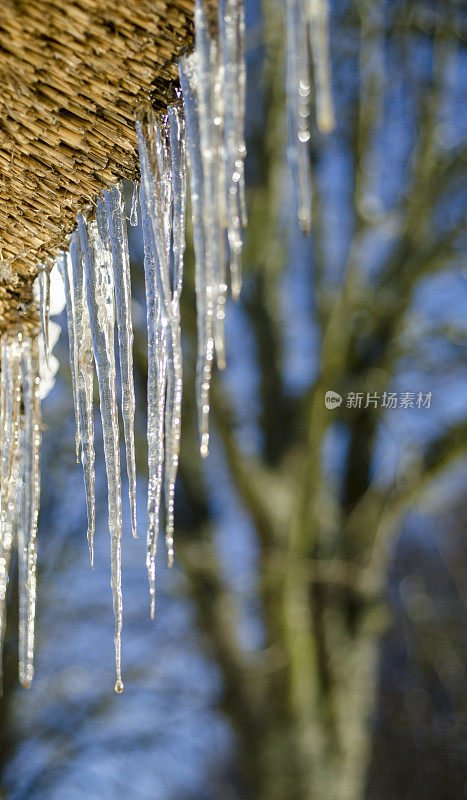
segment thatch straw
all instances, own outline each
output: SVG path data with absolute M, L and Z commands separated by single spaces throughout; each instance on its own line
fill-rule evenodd
M 0 331 L 22 318 L 35 323 L 30 307 L 31 283 L 37 271 L 37 264 L 53 256 L 75 225 L 77 211 L 96 194 L 122 177 L 133 178 L 137 175 L 136 137 L 134 126 L 135 108 L 149 98 L 155 105 L 164 106 L 172 99 L 178 55 L 192 40 L 193 0 L 45 0 L 0 0 Z

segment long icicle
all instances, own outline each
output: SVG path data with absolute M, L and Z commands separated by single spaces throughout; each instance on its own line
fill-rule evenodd
M 93 406 L 93 352 L 89 313 L 85 297 L 83 258 L 78 232 L 75 231 L 70 238 L 70 254 L 73 294 L 73 321 L 76 377 L 77 383 L 76 388 L 81 444 L 81 460 L 83 468 L 87 509 L 88 528 L 87 535 L 91 563 L 93 567 L 94 559 L 95 512 L 95 462 L 94 439 Z
M 163 462 L 164 458 L 163 447 L 164 438 L 163 433 L 166 381 L 166 362 L 165 342 L 162 336 L 160 303 L 156 286 L 156 255 L 151 245 L 150 224 L 144 200 L 141 205 L 144 246 L 144 262 L 146 293 L 148 337 L 147 423 L 148 461 L 148 497 L 147 506 L 148 516 L 147 549 L 146 563 L 148 572 L 150 595 L 150 608 L 151 618 L 155 617 L 155 567 L 163 476 Z M 140 198 L 144 193 L 144 189 L 140 189 Z
M 23 407 L 21 439 L 21 483 L 18 528 L 19 603 L 19 678 L 22 685 L 26 688 L 30 686 L 34 672 L 34 635 L 36 592 L 36 541 L 40 491 L 39 461 L 41 437 L 40 422 L 39 380 L 39 352 L 37 339 L 23 337 Z
M 313 65 L 313 78 L 317 125 L 319 132 L 328 133 L 334 127 L 334 117 L 331 90 L 330 65 L 328 35 L 328 0 L 285 0 L 286 40 L 286 86 L 288 129 L 288 158 L 292 173 L 293 182 L 297 187 L 299 225 L 305 233 L 310 233 L 312 220 L 312 193 L 310 151 L 310 110 L 312 90 L 311 71 L 311 60 Z
M 151 420 L 148 412 L 148 445 L 149 459 L 148 514 L 149 520 L 147 550 L 147 561 L 150 589 L 151 617 L 155 612 L 155 560 L 160 514 L 160 502 L 165 460 L 166 473 L 172 474 L 172 455 L 173 411 L 175 399 L 179 393 L 181 403 L 181 355 L 179 309 L 177 295 L 173 300 L 170 281 L 171 249 L 171 235 L 173 191 L 169 140 L 167 126 L 168 120 L 155 121 L 150 112 L 148 142 L 152 155 L 152 165 L 150 161 L 149 151 L 140 122 L 137 127 L 141 172 L 140 201 L 144 234 L 148 315 L 150 303 L 155 303 L 154 317 L 156 325 L 151 376 L 148 380 L 148 401 L 149 405 L 149 382 L 156 381 L 156 397 L 155 408 L 151 402 Z M 166 539 L 169 565 L 173 564 L 173 488 L 171 484 L 167 513 Z
M 226 216 L 225 201 L 225 178 L 222 160 L 222 128 L 224 121 L 219 76 L 219 49 L 217 40 L 210 36 L 208 18 L 204 0 L 195 0 L 195 27 L 196 87 L 198 98 L 198 108 L 201 155 L 203 166 L 203 212 L 205 236 L 206 278 L 206 315 L 213 318 L 214 338 L 217 366 L 221 369 L 225 368 L 224 307 L 227 290 L 226 277 L 226 252 L 224 234 Z M 206 351 L 205 360 L 209 357 Z
M 148 515 L 149 519 L 147 561 L 150 587 L 151 613 L 153 617 L 155 606 L 155 561 L 162 483 L 164 483 L 166 506 L 166 541 L 168 565 L 172 567 L 174 556 L 174 499 L 180 447 L 182 390 L 183 382 L 180 313 L 180 297 L 182 292 L 186 190 L 184 126 L 183 115 L 180 106 L 169 106 L 167 118 L 156 121 L 149 114 L 148 141 L 144 137 L 141 124 L 137 123 L 141 170 L 140 201 L 144 232 L 148 328 L 156 323 L 154 338 L 150 333 L 148 345 L 148 440 L 149 464 Z
M 81 437 L 80 430 L 80 418 L 78 402 L 78 387 L 77 380 L 78 368 L 77 355 L 78 349 L 75 330 L 76 325 L 75 314 L 75 303 L 74 299 L 71 261 L 66 252 L 61 252 L 57 258 L 58 266 L 63 279 L 65 296 L 69 350 L 70 366 L 72 381 L 72 388 L 76 427 L 75 434 L 76 460 L 79 461 L 79 454 Z
M 292 174 L 293 184 L 297 186 L 298 202 L 298 215 L 300 227 L 306 234 L 311 230 L 312 196 L 311 191 L 311 172 L 309 152 L 310 144 L 310 107 L 311 87 L 309 57 L 305 10 L 303 6 L 303 0 L 286 0 L 286 85 L 288 128 L 288 144 L 287 153 Z
M 203 213 L 204 179 L 199 127 L 199 116 L 196 90 L 197 84 L 197 53 L 180 60 L 180 79 L 183 99 L 186 128 L 187 150 L 190 178 L 190 187 L 195 257 L 195 283 L 197 314 L 197 353 L 196 376 L 196 396 L 201 456 L 207 457 L 209 449 L 209 427 L 210 393 L 214 348 L 213 309 L 207 310 L 206 239 Z
M 186 124 L 195 253 L 195 277 L 197 304 L 198 346 L 196 393 L 201 455 L 206 456 L 209 450 L 209 427 L 210 391 L 214 353 L 219 369 L 225 368 L 224 316 L 227 290 L 226 277 L 226 257 L 229 252 L 232 297 L 237 300 L 241 289 L 241 254 L 243 246 L 242 228 L 246 225 L 244 177 L 244 161 L 246 154 L 244 135 L 244 113 L 246 76 L 244 50 L 245 26 L 243 0 L 219 0 L 218 37 L 211 36 L 207 10 L 204 0 L 195 0 L 195 52 L 179 61 L 179 70 Z
M 114 344 L 114 311 L 113 288 L 103 244 L 98 234 L 96 222 L 90 225 L 92 240 L 84 217 L 80 214 L 78 218 L 78 226 L 85 265 L 85 280 L 87 301 L 90 319 L 94 355 L 99 387 L 105 458 L 108 486 L 108 503 L 109 529 L 111 540 L 111 582 L 115 622 L 115 638 L 116 677 L 115 690 L 118 694 L 123 691 L 121 668 L 122 596 L 121 587 L 121 551 L 122 529 L 121 488 L 118 419 L 116 393 L 116 378 Z
M 1 673 L 2 654 L 6 620 L 6 605 L 11 563 L 11 554 L 17 528 L 17 489 L 19 481 L 19 420 L 22 384 L 22 347 L 17 334 L 12 337 L 5 333 L 1 341 L 0 439 L 0 677 Z
M 173 288 L 170 305 L 171 311 L 170 319 L 172 343 L 173 375 L 172 393 L 167 396 L 166 419 L 165 486 L 166 504 L 166 542 L 169 566 L 173 566 L 174 552 L 174 517 L 175 483 L 178 470 L 180 447 L 183 380 L 183 364 L 181 340 L 180 301 L 183 282 L 183 263 L 185 244 L 186 170 L 185 157 L 185 131 L 183 113 L 179 106 L 173 105 L 168 107 L 171 165 L 171 173 L 173 185 L 172 236 Z
M 136 525 L 136 468 L 134 430 L 135 404 L 133 373 L 133 332 L 131 314 L 131 290 L 130 269 L 126 225 L 122 197 L 119 186 L 104 192 L 105 205 L 111 245 L 116 305 L 119 345 L 120 367 L 122 390 L 122 414 L 123 418 L 130 503 L 133 536 L 137 538 Z
M 242 227 L 246 226 L 245 188 L 244 177 L 244 161 L 246 154 L 244 129 L 245 86 L 246 82 L 244 48 L 245 26 L 243 0 L 219 0 L 219 21 L 220 47 L 223 73 L 222 88 L 222 96 L 224 120 L 224 142 L 225 186 L 227 217 L 227 227 L 230 255 L 231 289 L 233 298 L 238 300 L 241 290 L 241 265 L 240 260 L 243 247 Z

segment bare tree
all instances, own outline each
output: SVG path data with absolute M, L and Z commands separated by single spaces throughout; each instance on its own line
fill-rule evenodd
M 203 480 L 192 447 L 196 437 L 192 422 L 193 397 L 187 389 L 182 485 L 193 513 L 194 528 L 178 548 L 202 630 L 221 671 L 225 684 L 224 707 L 238 735 L 239 756 L 245 787 L 241 796 L 267 800 L 361 799 L 370 750 L 379 640 L 387 622 L 385 583 L 390 546 L 408 510 L 432 488 L 441 474 L 466 450 L 467 419 L 462 419 L 402 449 L 394 478 L 383 485 L 372 477 L 379 437 L 390 412 L 380 407 L 326 409 L 325 391 L 384 395 L 410 358 L 415 362 L 425 343 L 411 336 L 415 294 L 433 277 L 458 265 L 463 222 L 457 200 L 465 150 L 441 142 L 440 127 L 449 69 L 460 45 L 456 5 L 402 3 L 389 10 L 377 2 L 356 2 L 335 10 L 332 34 L 338 123 L 332 144 L 347 161 L 348 177 L 341 203 L 351 230 L 344 267 L 336 281 L 329 272 L 330 237 L 343 235 L 326 220 L 326 179 L 321 178 L 329 145 L 321 136 L 312 138 L 314 194 L 312 249 L 309 267 L 318 344 L 318 368 L 310 387 L 298 398 L 286 390 L 284 376 L 284 331 L 280 321 L 281 275 L 293 242 L 285 246 L 280 218 L 284 211 L 282 40 L 277 8 L 266 4 L 265 119 L 260 146 L 249 148 L 259 180 L 250 190 L 245 309 L 253 336 L 260 382 L 262 450 L 253 458 L 241 451 L 236 435 L 232 399 L 217 380 L 213 401 L 213 420 L 238 497 L 254 526 L 259 555 L 257 589 L 266 639 L 263 651 L 252 654 L 243 649 L 238 634 L 236 601 L 222 577 L 207 510 Z M 393 199 L 375 204 L 375 159 L 381 173 L 396 160 L 386 133 L 391 114 L 401 114 L 408 101 L 406 159 Z M 431 365 L 433 379 L 455 372 L 465 347 L 449 340 L 453 331 L 439 330 L 435 319 L 427 336 L 448 346 L 447 360 Z M 328 476 L 322 452 L 332 431 L 341 433 L 339 470 Z M 393 82 L 402 78 L 406 101 L 387 100 Z M 377 262 L 368 241 L 373 237 L 390 240 Z M 417 46 L 430 63 L 421 76 L 416 64 Z M 185 293 L 185 320 L 192 314 L 192 297 Z

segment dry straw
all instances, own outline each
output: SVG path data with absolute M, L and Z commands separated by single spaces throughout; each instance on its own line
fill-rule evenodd
M 31 286 L 39 263 L 48 260 L 66 241 L 66 235 L 74 228 L 77 211 L 95 195 L 121 177 L 134 178 L 137 174 L 137 146 L 134 122 L 135 107 L 149 99 L 157 106 L 165 106 L 172 99 L 179 55 L 192 41 L 193 0 L 116 0 L 0 0 L 0 331 L 20 323 L 35 325 L 37 320 L 31 300 Z

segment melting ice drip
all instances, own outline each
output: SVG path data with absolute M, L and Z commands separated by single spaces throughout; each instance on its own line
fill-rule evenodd
M 36 539 L 40 489 L 39 466 L 41 431 L 39 385 L 39 345 L 36 337 L 31 338 L 21 331 L 5 335 L 1 339 L 0 435 L 0 655 L 1 655 L 6 619 L 6 604 L 12 549 L 16 541 L 18 554 L 19 602 L 19 677 L 22 685 L 28 687 L 33 679 L 34 633 L 36 586 Z
M 317 126 L 319 131 L 323 133 L 329 132 L 334 126 L 334 117 L 331 93 L 330 62 L 328 40 L 328 0 L 285 0 L 286 28 L 286 87 L 289 140 L 288 155 L 293 177 L 298 193 L 298 214 L 300 226 L 305 233 L 310 232 L 312 211 L 312 190 L 310 156 L 310 105 L 312 90 L 311 71 L 313 75 L 313 84 Z

